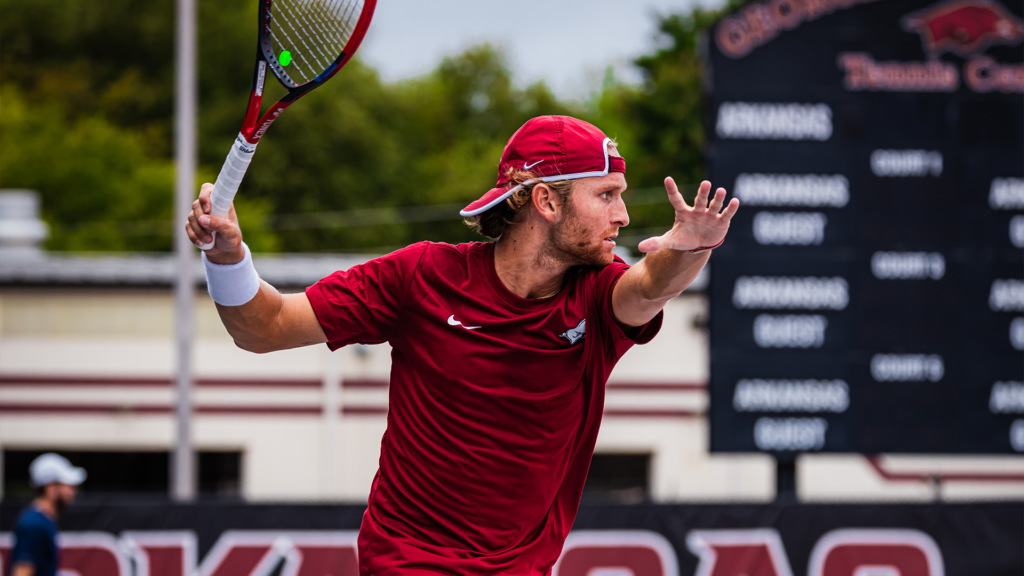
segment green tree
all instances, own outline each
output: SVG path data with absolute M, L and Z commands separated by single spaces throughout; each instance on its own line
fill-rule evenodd
M 686 200 L 692 202 L 698 183 L 706 178 L 705 135 L 705 100 L 704 67 L 701 57 L 701 45 L 709 28 L 720 18 L 725 10 L 708 11 L 698 7 L 686 14 L 674 14 L 663 17 L 658 24 L 659 50 L 635 60 L 644 77 L 642 85 L 635 89 L 619 86 L 602 93 L 601 111 L 628 132 L 633 151 L 640 161 L 628 163 L 631 185 L 649 191 L 644 195 L 650 198 L 662 187 L 665 176 L 672 176 L 680 186 Z M 635 243 L 671 224 L 674 214 L 663 205 L 645 203 L 631 208 L 631 227 L 624 232 L 629 243 Z
M 697 45 L 701 34 L 719 14 L 697 10 L 687 15 L 668 16 L 659 25 L 668 46 L 638 60 L 646 81 L 639 87 L 618 84 L 610 74 L 598 94 L 585 103 L 560 102 L 542 82 L 517 90 L 502 53 L 485 44 L 444 60 L 434 71 L 420 78 L 389 84 L 356 58 L 335 78 L 294 105 L 274 125 L 264 139 L 236 200 L 246 239 L 256 251 L 361 251 L 400 246 L 422 239 L 458 242 L 476 238 L 457 218 L 456 208 L 494 185 L 498 158 L 508 136 L 528 118 L 542 114 L 571 114 L 592 121 L 618 140 L 629 165 L 629 181 L 637 199 L 663 201 L 661 179 L 672 174 L 680 184 L 697 182 L 704 176 L 701 76 Z M 96 0 L 86 5 L 49 0 L 0 0 L 0 187 L 38 189 L 42 195 L 44 216 L 53 231 L 48 248 L 70 250 L 170 250 L 172 237 L 173 143 L 173 0 Z M 222 0 L 199 3 L 199 181 L 213 181 L 239 128 L 252 81 L 252 48 L 257 5 L 250 0 Z M 672 222 L 668 205 L 643 203 L 631 208 L 633 241 Z M 284 92 L 270 78 L 265 99 L 270 101 Z
M 100 116 L 85 116 L 75 119 L 55 101 L 30 107 L 26 98 L 13 87 L 4 87 L 0 92 L 3 105 L 0 139 L 0 173 L 5 187 L 25 187 L 44 191 L 43 215 L 51 227 L 50 248 L 64 250 L 166 250 L 168 243 L 163 235 L 154 235 L 151 227 L 164 225 L 171 215 L 174 169 L 172 161 L 147 157 L 144 136 L 119 127 Z
M 533 115 L 568 112 L 542 84 L 523 91 L 515 90 L 501 54 L 484 45 L 447 60 L 427 77 L 384 86 L 374 71 L 357 62 L 291 108 L 275 124 L 261 145 L 240 194 L 269 199 L 276 214 L 314 213 L 361 209 L 469 202 L 494 185 L 498 157 L 510 133 Z M 283 249 L 293 251 L 399 246 L 421 239 L 460 241 L 474 237 L 457 219 L 457 210 L 451 210 L 449 221 L 382 225 L 301 229 L 279 234 Z M 219 137 L 226 150 L 237 127 L 229 124 Z

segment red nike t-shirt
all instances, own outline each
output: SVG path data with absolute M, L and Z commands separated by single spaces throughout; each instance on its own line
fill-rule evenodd
M 390 343 L 393 349 L 388 418 L 377 472 L 359 534 L 360 574 L 547 574 L 557 559 L 576 514 L 602 418 L 605 384 L 616 362 L 633 344 L 648 342 L 660 329 L 662 315 L 627 334 L 613 318 L 611 291 L 628 266 L 619 259 L 605 267 L 571 268 L 559 293 L 551 299 L 523 299 L 511 293 L 496 276 L 493 243 L 452 245 L 422 242 L 327 277 L 305 291 L 333 350 L 351 343 Z

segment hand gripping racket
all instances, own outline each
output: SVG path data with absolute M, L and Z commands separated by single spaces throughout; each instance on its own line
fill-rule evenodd
M 236 138 L 215 183 L 211 198 L 213 215 L 224 217 L 227 213 L 260 139 L 274 120 L 291 104 L 329 79 L 349 61 L 364 37 L 371 20 L 377 0 L 259 0 L 257 58 L 252 89 L 242 129 Z M 289 92 L 260 117 L 264 83 L 269 70 Z M 213 241 L 201 247 L 208 251 L 215 243 L 215 232 Z

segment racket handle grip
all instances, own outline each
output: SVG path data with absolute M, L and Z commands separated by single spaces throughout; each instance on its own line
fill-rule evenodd
M 212 207 L 211 214 L 223 218 L 228 212 L 256 149 L 256 144 L 250 144 L 240 132 L 230 150 L 215 183 L 211 196 Z M 212 249 L 216 239 L 216 232 L 213 232 L 211 242 L 201 247 L 202 251 Z

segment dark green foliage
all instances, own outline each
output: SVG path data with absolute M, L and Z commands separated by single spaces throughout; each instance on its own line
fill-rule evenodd
M 571 114 L 592 121 L 616 138 L 628 162 L 631 189 L 657 188 L 670 173 L 681 183 L 695 183 L 704 176 L 698 40 L 717 13 L 696 11 L 686 16 L 669 16 L 659 24 L 668 46 L 638 60 L 648 80 L 639 88 L 608 81 L 589 102 L 560 102 L 543 83 L 517 90 L 501 52 L 482 45 L 445 60 L 428 76 L 384 85 L 374 70 L 355 60 L 335 78 L 294 105 L 277 121 L 263 140 L 236 201 L 247 241 L 256 251 L 321 252 L 379 250 L 425 239 L 455 242 L 475 239 L 453 211 L 434 211 L 385 213 L 380 209 L 469 202 L 494 184 L 498 159 L 506 139 L 528 118 L 542 114 Z M 39 189 L 52 235 L 47 247 L 57 250 L 170 250 L 172 233 L 174 49 L 172 0 L 96 0 L 87 4 L 53 0 L 0 0 L 0 187 Z M 256 3 L 249 0 L 219 0 L 199 2 L 199 182 L 213 181 L 240 125 L 251 82 Z M 631 230 L 665 227 L 673 218 L 667 203 L 631 207 Z M 267 100 L 283 93 L 277 85 L 267 90 Z M 352 210 L 378 209 L 364 217 Z
M 630 185 L 645 187 L 660 187 L 666 176 L 672 176 L 680 186 L 686 200 L 691 202 L 696 192 L 696 186 L 706 175 L 704 149 L 704 92 L 702 87 L 703 71 L 699 56 L 703 33 L 721 16 L 721 12 L 696 9 L 687 14 L 668 15 L 659 22 L 659 31 L 664 47 L 637 60 L 636 64 L 642 69 L 645 80 L 639 90 L 624 90 L 612 103 L 619 122 L 629 126 L 635 153 L 642 161 L 629 163 Z M 672 222 L 672 212 L 662 205 L 643 205 L 630 210 L 633 223 L 640 224 L 624 234 L 637 234 L 637 228 L 650 229 L 648 233 L 637 236 L 649 236 Z

